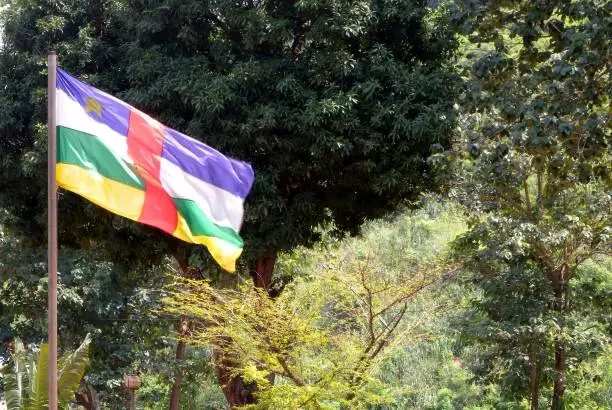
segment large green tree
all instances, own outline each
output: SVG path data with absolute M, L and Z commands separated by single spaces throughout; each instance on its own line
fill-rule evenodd
M 491 345 L 508 370 L 497 374 L 506 384 L 506 392 L 520 395 L 530 390 L 532 409 L 538 406 L 538 385 L 552 383 L 552 409 L 562 408 L 568 370 L 578 361 L 598 352 L 609 331 L 597 317 L 601 309 L 609 313 L 610 306 L 600 296 L 610 284 L 610 278 L 580 267 L 584 262 L 610 254 L 610 210 L 612 206 L 610 164 L 610 115 L 611 35 L 610 4 L 599 0 L 570 1 L 473 1 L 457 7 L 455 16 L 466 36 L 465 73 L 467 84 L 461 103 L 464 111 L 461 126 L 459 181 L 454 192 L 472 214 L 470 230 L 458 244 L 461 253 L 475 272 L 483 292 L 478 302 L 480 330 L 471 334 Z M 584 283 L 603 283 L 608 285 L 589 287 Z M 437 159 L 449 158 L 452 153 L 441 153 Z M 491 365 L 496 361 L 491 357 L 484 361 Z
M 45 159 L 44 57 L 49 48 L 58 50 L 61 66 L 85 80 L 128 101 L 171 126 L 200 139 L 223 152 L 252 163 L 256 173 L 256 183 L 247 201 L 242 234 L 246 241 L 242 270 L 253 276 L 256 285 L 276 296 L 286 279 L 273 282 L 272 275 L 277 252 L 317 240 L 316 226 L 333 221 L 339 232 L 356 232 L 364 219 L 378 217 L 433 185 L 427 158 L 433 146 L 447 146 L 455 121 L 453 105 L 457 80 L 451 64 L 456 44 L 443 9 L 432 10 L 421 0 L 385 1 L 215 1 L 163 0 L 147 2 L 104 0 L 90 2 L 12 1 L 3 14 L 4 42 L 0 59 L 0 75 L 7 86 L 0 90 L 0 102 L 8 108 L 0 118 L 0 142 L 2 149 L 0 203 L 11 215 L 11 228 L 31 239 L 31 247 L 44 247 Z M 204 250 L 182 244 L 155 231 L 111 215 L 73 195 L 62 192 L 60 204 L 60 242 L 67 248 L 99 247 L 117 264 L 142 268 L 160 262 L 165 255 L 175 255 L 187 272 L 202 271 L 216 279 L 217 275 Z M 254 400 L 250 392 L 238 379 L 224 384 L 231 405 Z

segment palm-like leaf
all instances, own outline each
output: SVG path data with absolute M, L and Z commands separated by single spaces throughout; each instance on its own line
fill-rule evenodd
M 7 366 L 3 371 L 5 398 L 8 410 L 41 410 L 49 408 L 48 391 L 48 360 L 49 348 L 47 344 L 42 344 L 36 361 L 32 359 L 26 364 L 26 354 L 21 341 L 16 340 L 12 366 Z M 91 341 L 89 333 L 79 348 L 75 351 L 62 357 L 58 364 L 59 373 L 58 380 L 58 400 L 59 408 L 67 408 L 80 384 L 89 361 L 88 356 L 89 345 Z
M 24 379 L 26 377 L 25 350 L 20 339 L 15 339 L 14 344 L 14 352 L 12 356 L 13 364 L 12 366 L 6 366 L 3 370 L 4 396 L 8 410 L 21 410 L 23 405 L 23 399 L 24 393 L 23 389 Z
M 18 387 L 21 382 L 22 374 L 16 373 L 12 371 L 4 371 L 3 374 L 4 392 L 4 396 L 8 410 L 21 410 L 22 400 L 22 391 Z
M 77 350 L 70 354 L 65 356 L 61 359 L 59 364 L 58 395 L 58 399 L 60 407 L 68 405 L 73 399 L 76 392 L 85 373 L 86 368 L 89 362 L 89 346 L 92 338 L 87 334 L 84 340 Z
M 24 407 L 27 410 L 35 410 L 46 409 L 49 407 L 48 400 L 48 360 L 49 348 L 47 344 L 41 344 L 36 364 L 33 361 L 30 370 L 30 394 L 27 403 Z

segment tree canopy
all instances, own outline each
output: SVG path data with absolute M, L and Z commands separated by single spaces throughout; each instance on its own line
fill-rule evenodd
M 505 379 L 509 394 L 524 395 L 528 387 L 534 409 L 538 406 L 538 384 L 554 384 L 552 395 L 553 409 L 561 408 L 566 387 L 566 374 L 579 357 L 585 358 L 602 346 L 607 328 L 591 327 L 590 314 L 597 318 L 601 306 L 599 297 L 583 298 L 584 283 L 606 281 L 596 270 L 583 268 L 583 264 L 611 253 L 609 212 L 612 206 L 610 165 L 610 82 L 609 5 L 599 1 L 561 2 L 507 2 L 487 1 L 469 3 L 454 14 L 466 38 L 466 57 L 463 61 L 466 89 L 460 101 L 462 112 L 459 146 L 460 169 L 454 169 L 455 195 L 471 213 L 470 230 L 458 244 L 458 252 L 478 275 L 484 293 L 477 303 L 483 320 L 471 328 L 472 336 L 494 347 L 504 363 L 505 371 L 495 376 Z M 453 153 L 441 153 L 438 159 L 453 157 Z M 520 363 L 522 357 L 527 359 L 529 366 Z
M 318 227 L 332 222 L 338 232 L 356 233 L 366 219 L 379 217 L 434 186 L 427 158 L 432 150 L 449 144 L 455 123 L 453 104 L 458 79 L 451 64 L 457 44 L 444 9 L 433 10 L 422 1 L 242 1 L 113 1 L 36 2 L 16 0 L 2 10 L 3 43 L 0 55 L 0 102 L 5 109 L 0 116 L 0 163 L 2 227 L 16 239 L 17 252 L 31 251 L 37 262 L 44 260 L 46 172 L 45 54 L 56 49 L 62 67 L 85 81 L 124 100 L 169 125 L 239 159 L 251 162 L 257 175 L 254 189 L 248 198 L 242 235 L 246 241 L 242 272 L 264 269 L 260 286 L 270 289 L 276 252 L 311 244 L 318 238 Z M 107 319 L 106 302 L 117 308 L 115 319 L 128 320 L 130 309 L 126 299 L 134 297 L 137 286 L 152 286 L 151 278 L 167 256 L 174 256 L 185 269 L 215 279 L 218 275 L 204 249 L 187 245 L 154 230 L 110 214 L 72 194 L 60 192 L 59 235 L 63 263 L 62 282 L 76 284 L 79 297 L 89 293 L 85 282 L 72 281 L 81 251 L 88 258 L 95 254 L 104 270 L 87 263 L 85 277 L 117 284 L 109 294 L 106 284 L 87 322 Z M 10 279 L 27 294 L 45 292 L 37 278 L 44 277 L 44 264 L 33 274 L 19 270 L 2 270 L 3 279 L 11 272 L 20 272 Z M 11 324 L 25 306 L 15 299 L 22 293 L 10 293 L 7 310 Z M 101 340 L 94 336 L 92 348 L 94 355 Z M 37 327 L 30 337 L 41 337 L 41 327 Z M 64 316 L 71 311 L 66 305 L 59 307 Z M 120 363 L 133 360 L 126 354 Z M 63 305 L 70 300 L 59 294 Z
M 111 214 L 69 192 L 60 192 L 60 345 L 63 352 L 75 349 L 88 331 L 92 334 L 90 369 L 76 402 L 90 402 L 97 391 L 109 407 L 122 407 L 120 379 L 125 372 L 143 372 L 144 398 L 161 406 L 159 391 L 185 375 L 189 388 L 222 402 L 221 385 L 231 405 L 360 405 L 381 408 L 543 408 L 593 408 L 610 406 L 610 333 L 612 177 L 610 173 L 611 5 L 603 0 L 479 0 L 442 2 L 419 0 L 94 0 L 56 1 L 0 0 L 0 343 L 15 336 L 37 346 L 45 337 L 45 320 L 40 314 L 46 294 L 46 53 L 56 49 L 61 67 L 84 81 L 122 99 L 167 124 L 253 166 L 257 180 L 246 202 L 242 232 L 246 247 L 236 277 L 216 269 L 206 250 Z M 438 228 L 461 234 L 452 247 L 463 268 L 445 275 L 431 261 L 439 257 Z M 419 327 L 425 337 L 392 338 L 395 330 L 423 320 L 423 306 L 435 306 L 448 314 Z M 448 195 L 463 206 L 462 212 L 450 204 L 452 219 L 440 214 L 434 199 L 414 201 L 429 190 Z M 412 293 L 422 281 L 436 278 L 436 294 Z M 178 318 L 150 314 L 154 311 L 181 314 L 179 340 L 171 339 Z M 424 207 L 416 220 L 397 213 L 406 206 Z M 360 230 L 379 217 L 384 230 Z M 177 346 L 177 358 L 187 351 L 188 360 L 178 365 L 170 353 Z M 170 269 L 184 278 L 175 281 L 165 275 Z M 336 238 L 362 232 L 360 239 Z M 287 404 L 287 391 L 300 401 Z M 214 369 L 219 383 L 210 387 Z
M 4 135 L 11 134 L 11 154 L 41 165 L 44 149 L 42 128 L 44 122 L 42 58 L 48 49 L 56 48 L 63 68 L 116 95 L 175 128 L 202 140 L 223 152 L 252 163 L 258 178 L 248 200 L 243 233 L 247 243 L 246 259 L 262 255 L 265 251 L 290 249 L 296 245 L 312 243 L 317 225 L 333 220 L 339 230 L 355 232 L 365 219 L 379 216 L 431 186 L 426 158 L 435 144 L 447 145 L 455 122 L 452 107 L 456 78 L 450 63 L 456 43 L 443 13 L 435 13 L 421 2 L 405 1 L 394 4 L 360 1 L 309 2 L 220 2 L 159 1 L 146 3 L 114 2 L 73 2 L 69 4 L 16 2 L 6 13 L 4 57 L 8 68 L 2 71 L 12 86 L 3 93 L 15 112 L 28 105 L 19 115 L 10 115 L 0 126 Z M 110 230 L 107 215 L 94 217 L 103 223 L 82 223 L 93 216 L 80 201 L 69 199 L 71 219 L 62 214 L 62 239 L 65 244 L 80 243 L 85 236 L 135 235 L 129 223 L 117 222 Z M 28 197 L 40 199 L 42 169 L 38 167 L 26 174 L 9 168 L 3 171 L 15 181 L 28 177 L 38 180 Z M 29 201 L 29 208 L 13 211 L 20 216 L 42 215 L 44 201 Z M 37 224 L 29 229 L 41 229 L 40 219 L 25 218 Z

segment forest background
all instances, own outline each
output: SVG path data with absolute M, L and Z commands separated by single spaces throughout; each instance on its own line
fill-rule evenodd
M 257 1 L 122 0 L 52 1 L 14 0 L 0 3 L 0 333 L 2 361 L 7 363 L 16 336 L 34 351 L 46 337 L 46 269 L 46 52 L 55 49 L 62 68 L 227 154 L 254 164 L 257 180 L 246 204 L 243 231 L 245 248 L 238 274 L 228 274 L 215 267 L 205 251 L 108 213 L 68 192 L 60 192 L 60 350 L 71 352 L 90 334 L 89 367 L 73 401 L 86 408 L 125 408 L 124 374 L 138 374 L 143 380 L 135 401 L 143 409 L 210 409 L 244 406 L 255 408 L 594 409 L 612 407 L 611 304 L 612 300 L 610 135 L 612 5 L 601 0 L 553 1 L 351 1 L 347 0 Z

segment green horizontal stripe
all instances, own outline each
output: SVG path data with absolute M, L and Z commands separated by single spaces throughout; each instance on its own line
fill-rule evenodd
M 75 165 L 87 170 L 97 173 L 105 177 L 139 189 L 145 190 L 145 183 L 136 173 L 129 164 L 115 154 L 94 135 L 78 131 L 62 126 L 57 126 L 57 162 L 67 164 Z
M 172 198 L 180 215 L 184 218 L 188 225 L 191 232 L 194 236 L 211 236 L 219 238 L 240 248 L 243 248 L 243 241 L 239 235 L 231 228 L 217 225 L 210 220 L 200 209 L 196 202 L 186 199 Z

